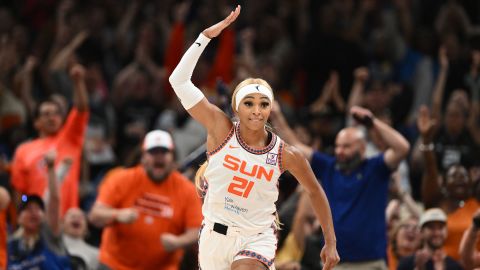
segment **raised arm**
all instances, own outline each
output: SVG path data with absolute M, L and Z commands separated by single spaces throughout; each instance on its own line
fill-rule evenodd
M 60 193 L 54 167 L 56 156 L 56 152 L 52 151 L 46 154 L 44 158 L 47 166 L 48 180 L 48 196 L 46 202 L 46 212 L 47 222 L 53 234 L 57 237 L 60 233 Z
M 364 101 L 363 100 L 364 93 L 365 89 L 365 84 L 369 77 L 369 71 L 367 67 L 359 67 L 354 70 L 354 80 L 351 91 L 349 97 L 347 107 L 348 110 L 354 106 L 362 106 Z
M 336 239 L 330 207 L 325 192 L 315 177 L 311 168 L 307 161 L 301 152 L 294 147 L 286 145 L 288 146 L 283 149 L 283 163 L 285 169 L 289 171 L 299 182 L 303 187 L 311 202 L 317 217 L 321 225 L 325 241 L 325 245 L 322 249 L 321 254 L 321 258 L 324 264 L 324 269 L 333 269 L 340 259 L 336 249 Z
M 480 69 L 480 50 L 473 50 L 472 55 L 472 62 L 470 68 L 470 72 L 465 76 L 465 81 L 470 91 L 471 97 L 472 97 L 471 106 L 468 122 L 468 127 L 477 145 L 480 144 L 480 128 L 477 123 L 480 116 L 480 75 L 479 77 Z
M 89 108 L 88 103 L 88 97 L 85 80 L 85 68 L 79 64 L 75 64 L 70 70 L 70 76 L 73 82 L 74 89 L 73 102 L 74 106 L 81 112 L 88 111 Z
M 287 122 L 281 110 L 279 103 L 275 101 L 273 104 L 270 119 L 274 127 L 277 131 L 280 136 L 289 144 L 297 148 L 303 154 L 306 159 L 310 162 L 314 151 L 312 147 L 308 145 L 302 143 L 297 137 L 294 132 L 290 127 Z
M 409 151 L 410 146 L 408 142 L 401 134 L 391 127 L 385 123 L 378 119 L 374 118 L 372 113 L 368 110 L 364 108 L 355 106 L 351 108 L 350 112 L 354 119 L 365 125 L 368 128 L 372 128 L 376 129 L 387 146 L 387 150 L 384 152 L 384 156 L 385 162 L 390 169 L 395 169 L 403 159 L 405 159 Z
M 424 158 L 424 172 L 422 178 L 422 200 L 426 207 L 435 207 L 442 195 L 441 190 L 441 185 L 439 180 L 439 176 L 436 159 L 434 151 L 434 145 L 432 141 L 436 121 L 430 117 L 430 112 L 426 106 L 422 106 L 419 110 L 417 121 L 417 126 L 421 137 L 421 141 L 418 147 Z
M 217 36 L 237 18 L 240 13 L 240 6 L 237 6 L 235 10 L 230 13 L 225 19 L 210 27 L 204 30 L 197 39 L 186 52 L 169 78 L 169 80 L 176 94 L 184 107 L 192 117 L 201 123 L 207 130 L 209 137 L 207 142 L 209 149 L 213 143 L 215 145 L 227 135 L 232 125 L 230 120 L 225 113 L 216 106 L 210 103 L 203 94 L 191 81 L 191 76 L 200 56 L 212 38 Z
M 442 115 L 441 110 L 447 77 L 448 75 L 449 61 L 446 49 L 443 45 L 439 50 L 439 56 L 440 70 L 437 79 L 435 83 L 432 101 L 432 115 L 437 121 L 441 119 Z

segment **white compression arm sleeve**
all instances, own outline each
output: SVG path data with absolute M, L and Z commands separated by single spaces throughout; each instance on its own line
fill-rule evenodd
M 184 108 L 188 110 L 201 101 L 204 97 L 203 93 L 191 81 L 191 76 L 200 56 L 210 41 L 211 40 L 201 33 L 196 40 L 185 53 L 177 66 L 169 78 L 169 81 L 176 94 L 180 100 Z

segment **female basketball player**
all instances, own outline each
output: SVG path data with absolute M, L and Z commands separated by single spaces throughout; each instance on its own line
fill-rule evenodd
M 240 15 L 240 5 L 223 20 L 204 30 L 187 51 L 169 79 L 171 84 L 182 104 L 191 116 L 202 124 L 208 131 L 207 144 L 208 163 L 203 174 L 207 187 L 203 208 L 204 220 L 199 241 L 199 260 L 200 268 L 205 270 L 226 269 L 239 270 L 256 269 L 260 270 L 274 269 L 273 263 L 277 241 L 275 234 L 275 202 L 278 197 L 278 178 L 283 171 L 288 170 L 303 186 L 314 206 L 317 217 L 320 221 L 325 239 L 325 245 L 320 254 L 325 269 L 331 269 L 340 261 L 336 248 L 336 241 L 330 209 L 325 193 L 317 181 L 308 163 L 298 150 L 285 144 L 277 135 L 266 129 L 266 123 L 271 111 L 274 98 L 272 90 L 268 83 L 261 79 L 248 78 L 237 86 L 232 96 L 232 109 L 238 118 L 238 122 L 232 122 L 226 114 L 207 100 L 202 93 L 190 80 L 197 61 L 210 40 L 218 35 Z

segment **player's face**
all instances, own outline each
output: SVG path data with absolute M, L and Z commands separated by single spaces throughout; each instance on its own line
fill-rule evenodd
M 163 148 L 155 148 L 150 150 L 143 153 L 142 159 L 142 163 L 148 175 L 152 180 L 156 182 L 160 182 L 165 179 L 169 175 L 173 168 L 174 164 L 174 160 L 173 153 L 167 149 Z
M 59 107 L 57 104 L 50 102 L 45 102 L 40 105 L 39 112 L 38 116 L 36 120 L 36 126 L 39 131 L 48 135 L 53 135 L 58 132 L 62 125 L 62 121 L 63 121 L 61 112 Z
M 255 93 L 256 94 L 250 94 L 244 97 L 240 103 L 238 109 L 238 117 L 240 118 L 240 122 L 245 125 L 250 129 L 255 130 L 263 129 L 269 117 L 271 111 L 272 105 L 270 100 L 264 95 Z

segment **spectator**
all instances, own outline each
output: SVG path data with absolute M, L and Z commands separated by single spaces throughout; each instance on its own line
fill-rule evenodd
M 55 170 L 57 174 L 62 174 L 62 178 L 57 180 L 61 182 L 61 196 L 60 209 L 62 216 L 69 208 L 78 206 L 79 202 L 79 195 L 78 188 L 80 169 L 80 163 L 83 143 L 83 139 L 88 119 L 88 100 L 84 81 L 85 71 L 83 67 L 79 65 L 74 65 L 70 71 L 70 76 L 74 83 L 74 100 L 73 107 L 64 123 L 63 115 L 60 104 L 50 99 L 39 104 L 37 109 L 35 121 L 35 126 L 39 134 L 39 138 L 33 140 L 25 143 L 17 148 L 12 165 L 12 184 L 16 192 L 14 199 L 19 200 L 19 194 L 25 194 L 36 195 L 45 197 L 47 188 L 47 176 L 43 170 L 43 155 L 52 149 L 57 150 L 57 161 L 62 160 L 66 157 L 70 157 L 73 161 L 67 172 L 63 171 L 64 167 L 60 166 L 61 162 L 55 162 Z
M 7 210 L 6 210 L 10 202 L 10 196 L 8 191 L 4 187 L 0 187 L 0 269 L 6 269 L 7 263 L 7 245 L 6 247 L 7 239 L 7 221 L 6 216 Z
M 425 270 L 442 269 L 452 270 L 459 269 L 463 269 L 458 262 L 446 254 L 443 249 L 446 237 L 447 237 L 447 229 L 446 225 L 447 219 L 446 215 L 440 208 L 433 208 L 427 210 L 422 216 L 420 220 L 421 236 L 424 246 L 413 255 L 405 258 L 400 261 L 398 268 L 398 270 L 425 269 Z
M 422 152 L 425 164 L 424 174 L 422 181 L 422 200 L 426 208 L 438 207 L 447 213 L 448 219 L 447 223 L 448 235 L 444 246 L 447 254 L 456 260 L 461 259 L 458 250 L 463 233 L 471 225 L 471 218 L 480 205 L 476 199 L 472 197 L 473 186 L 467 170 L 462 164 L 455 164 L 451 166 L 441 175 L 434 151 L 435 146 L 432 143 L 432 135 L 435 122 L 429 115 L 429 110 L 425 107 L 421 107 L 418 115 L 417 124 L 421 137 L 421 143 L 418 148 Z
M 397 269 L 398 263 L 402 258 L 412 255 L 416 252 L 420 245 L 420 237 L 418 223 L 418 217 L 411 217 L 399 222 L 392 231 L 389 242 L 388 258 L 389 268 L 392 270 Z
M 173 153 L 174 149 L 173 140 L 167 132 L 159 130 L 148 132 L 144 139 L 141 165 L 132 168 L 119 170 L 111 174 L 104 180 L 99 189 L 99 195 L 89 215 L 92 223 L 99 227 L 106 227 L 103 232 L 100 250 L 100 269 L 165 269 L 172 270 L 179 269 L 180 261 L 183 253 L 181 249 L 197 241 L 198 231 L 202 220 L 201 209 L 201 202 L 196 193 L 195 186 L 174 169 Z
M 335 157 L 331 157 L 314 150 L 309 146 L 300 143 L 288 126 L 280 110 L 274 110 L 272 121 L 288 142 L 300 149 L 309 161 L 316 176 L 321 182 L 331 204 L 334 223 L 337 233 L 337 247 L 342 260 L 336 269 L 387 269 L 385 260 L 387 248 L 386 210 L 388 193 L 388 185 L 391 173 L 407 155 L 409 148 L 408 142 L 395 130 L 374 117 L 371 112 L 363 108 L 354 106 L 350 111 L 353 117 L 368 128 L 377 130 L 387 146 L 384 152 L 371 158 L 365 158 L 365 150 L 366 142 L 363 133 L 356 127 L 345 128 L 337 134 L 335 148 Z
M 71 269 L 68 255 L 63 243 L 60 233 L 60 199 L 59 190 L 54 168 L 56 157 L 55 152 L 48 152 L 44 157 L 44 161 L 47 167 L 48 181 L 48 196 L 45 204 L 41 197 L 37 195 L 22 195 L 18 210 L 18 220 L 19 228 L 8 242 L 8 269 L 31 269 L 54 270 L 66 270 Z
M 97 269 L 98 265 L 98 257 L 99 253 L 98 248 L 92 246 L 85 242 L 84 238 L 86 237 L 88 232 L 87 223 L 87 219 L 85 213 L 81 209 L 77 208 L 70 208 L 66 213 L 64 217 L 63 228 L 63 240 L 65 244 L 67 250 L 71 256 L 76 258 L 83 266 L 84 264 L 86 270 L 93 270 Z

